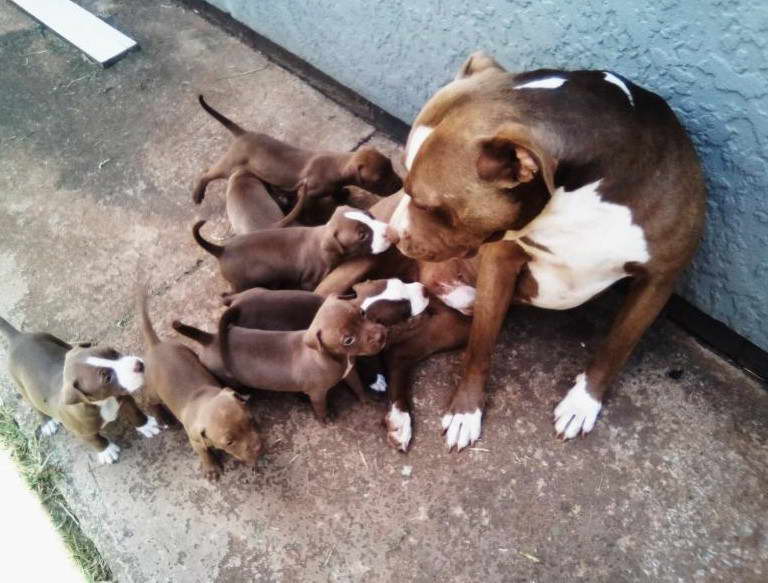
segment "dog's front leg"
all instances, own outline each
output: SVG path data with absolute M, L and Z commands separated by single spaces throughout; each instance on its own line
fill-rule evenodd
M 643 276 L 634 280 L 627 296 L 607 336 L 600 346 L 586 371 L 578 375 L 574 385 L 554 410 L 554 420 L 556 433 L 564 439 L 571 439 L 581 434 L 589 433 L 593 428 L 608 386 L 617 375 L 644 332 L 655 319 L 668 300 L 674 288 L 674 277 L 653 277 Z
M 463 377 L 453 394 L 441 422 L 449 451 L 456 446 L 457 452 L 474 442 L 480 437 L 482 411 L 485 399 L 485 386 L 488 376 L 492 352 L 515 289 L 517 279 L 521 269 L 530 257 L 514 242 L 500 241 L 484 245 L 480 249 L 480 261 L 477 283 L 477 292 L 470 331 L 468 347 L 465 353 Z
M 140 410 L 132 397 L 128 396 L 122 396 L 118 399 L 121 406 L 121 410 L 123 414 L 135 429 L 145 437 L 150 438 L 160 433 L 161 429 L 155 417 L 146 415 Z
M 97 433 L 92 435 L 81 435 L 80 437 L 97 451 L 96 456 L 98 464 L 111 464 L 117 462 L 121 448 L 116 444 Z
M 358 372 L 354 366 L 353 366 L 343 380 L 346 385 L 350 388 L 355 395 L 358 401 L 367 401 L 368 399 Z
M 219 461 L 214 455 L 207 443 L 198 439 L 194 439 L 190 436 L 190 444 L 199 457 L 201 464 L 201 469 L 205 477 L 209 481 L 217 481 L 220 477 L 222 468 Z

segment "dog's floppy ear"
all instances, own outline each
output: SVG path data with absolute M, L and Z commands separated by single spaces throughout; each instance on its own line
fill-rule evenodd
M 460 68 L 455 77 L 455 80 L 460 80 L 489 69 L 494 69 L 500 72 L 506 72 L 506 70 L 492 57 L 483 51 L 477 51 L 469 56 Z
M 62 391 L 62 403 L 65 405 L 73 405 L 84 401 L 84 393 L 80 390 L 79 380 L 75 379 L 71 381 L 64 380 Z
M 79 379 L 75 370 L 79 355 L 83 348 L 77 345 L 66 353 L 62 375 L 62 403 L 65 405 L 73 405 L 84 401 L 86 394 L 82 389 Z
M 476 166 L 478 177 L 482 180 L 495 183 L 499 188 L 513 188 L 519 184 L 533 180 L 536 174 L 540 172 L 550 194 L 554 192 L 554 174 L 556 166 L 556 160 L 534 141 L 526 127 L 515 123 L 509 123 L 501 127 L 494 136 L 481 137 L 478 141 L 479 152 Z
M 304 337 L 304 341 L 305 345 L 312 349 L 322 353 L 322 352 L 326 352 L 326 348 L 322 340 L 322 335 L 319 329 L 314 333 L 311 329 L 305 333 Z
M 207 437 L 205 428 L 201 428 L 199 432 L 200 439 L 205 446 L 210 448 L 214 446 L 213 445 L 211 441 Z
M 325 252 L 333 255 L 342 256 L 345 252 L 344 248 L 338 238 L 338 231 L 335 225 L 329 224 L 327 225 L 328 229 L 322 243 L 322 250 Z

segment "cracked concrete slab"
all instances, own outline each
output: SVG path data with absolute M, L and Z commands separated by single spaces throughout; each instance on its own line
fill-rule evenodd
M 554 440 L 551 417 L 554 405 L 589 359 L 615 310 L 615 293 L 566 313 L 514 308 L 507 319 L 492 370 L 482 441 L 460 455 L 445 452 L 438 418 L 459 373 L 459 355 L 439 355 L 420 367 L 415 376 L 416 431 L 413 450 L 405 456 L 387 448 L 381 423 L 383 402 L 359 403 L 343 390 L 330 395 L 336 419 L 324 428 L 313 419 L 308 402 L 292 395 L 263 393 L 252 404 L 268 448 L 255 473 L 229 460 L 219 485 L 205 482 L 183 432 L 170 430 L 148 441 L 120 423 L 108 430 L 123 448 L 120 464 L 98 468 L 85 447 L 63 432 L 46 443 L 66 472 L 65 494 L 83 526 L 106 557 L 119 581 L 608 581 L 764 581 L 768 573 L 768 392 L 663 319 L 650 329 L 618 382 L 594 434 L 568 444 Z M 141 348 L 134 317 L 133 290 L 139 268 L 151 280 L 151 312 L 161 335 L 168 336 L 173 317 L 212 330 L 219 310 L 217 295 L 225 287 L 212 260 L 193 243 L 188 229 L 197 217 L 211 217 L 210 236 L 226 236 L 221 183 L 213 184 L 199 209 L 189 200 L 193 179 L 229 143 L 226 131 L 201 111 L 195 99 L 198 92 L 242 124 L 306 146 L 350 150 L 374 129 L 182 6 L 145 1 L 83 2 L 140 42 L 142 49 L 105 71 L 88 63 L 70 46 L 24 19 L 9 5 L 0 6 L 0 45 L 5 62 L 0 80 L 0 314 L 28 329 L 44 329 L 66 338 L 101 338 L 129 351 Z M 399 148 L 377 133 L 368 142 L 393 153 Z M 32 430 L 30 407 L 18 402 L 18 417 Z M 0 375 L 3 399 L 14 398 L 9 377 Z

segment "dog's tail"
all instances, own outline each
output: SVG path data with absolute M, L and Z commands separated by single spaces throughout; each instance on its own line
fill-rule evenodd
M 297 218 L 304 208 L 307 198 L 307 185 L 304 179 L 297 190 L 297 202 L 288 214 L 284 218 L 277 222 L 271 227 L 276 228 L 281 228 L 286 226 L 293 222 Z
M 138 304 L 141 321 L 142 333 L 144 341 L 147 347 L 152 347 L 160 343 L 159 337 L 157 335 L 149 318 L 147 306 L 147 298 L 148 292 L 145 284 L 138 291 Z
M 200 232 L 201 229 L 206 222 L 205 220 L 200 220 L 194 225 L 192 230 L 194 239 L 198 244 L 200 246 L 209 253 L 216 257 L 220 257 L 224 251 L 224 247 L 210 242 L 203 238 Z
M 224 368 L 231 373 L 232 376 L 236 378 L 237 376 L 235 372 L 229 348 L 229 328 L 239 317 L 240 309 L 237 307 L 232 307 L 225 311 L 220 318 L 218 329 L 220 354 Z
M 178 320 L 173 320 L 172 325 L 173 329 L 178 332 L 178 333 L 188 337 L 204 346 L 210 345 L 215 339 L 215 335 L 191 326 L 185 324 Z
M 236 136 L 239 136 L 247 132 L 243 128 L 207 104 L 202 95 L 198 95 L 198 101 L 204 110 L 215 119 L 227 128 L 230 132 Z
M 10 340 L 20 333 L 17 329 L 4 319 L 0 316 L 0 332 L 2 332 L 8 340 Z

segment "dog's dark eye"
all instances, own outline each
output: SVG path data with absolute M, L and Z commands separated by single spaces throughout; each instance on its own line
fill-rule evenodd
M 358 234 L 359 238 L 363 240 L 369 237 L 370 233 L 367 229 L 359 229 Z
M 111 383 L 113 379 L 114 374 L 112 370 L 110 369 L 102 369 L 101 375 L 104 383 Z
M 350 346 L 355 342 L 356 338 L 353 336 L 344 336 L 342 340 L 342 345 L 346 346 Z

